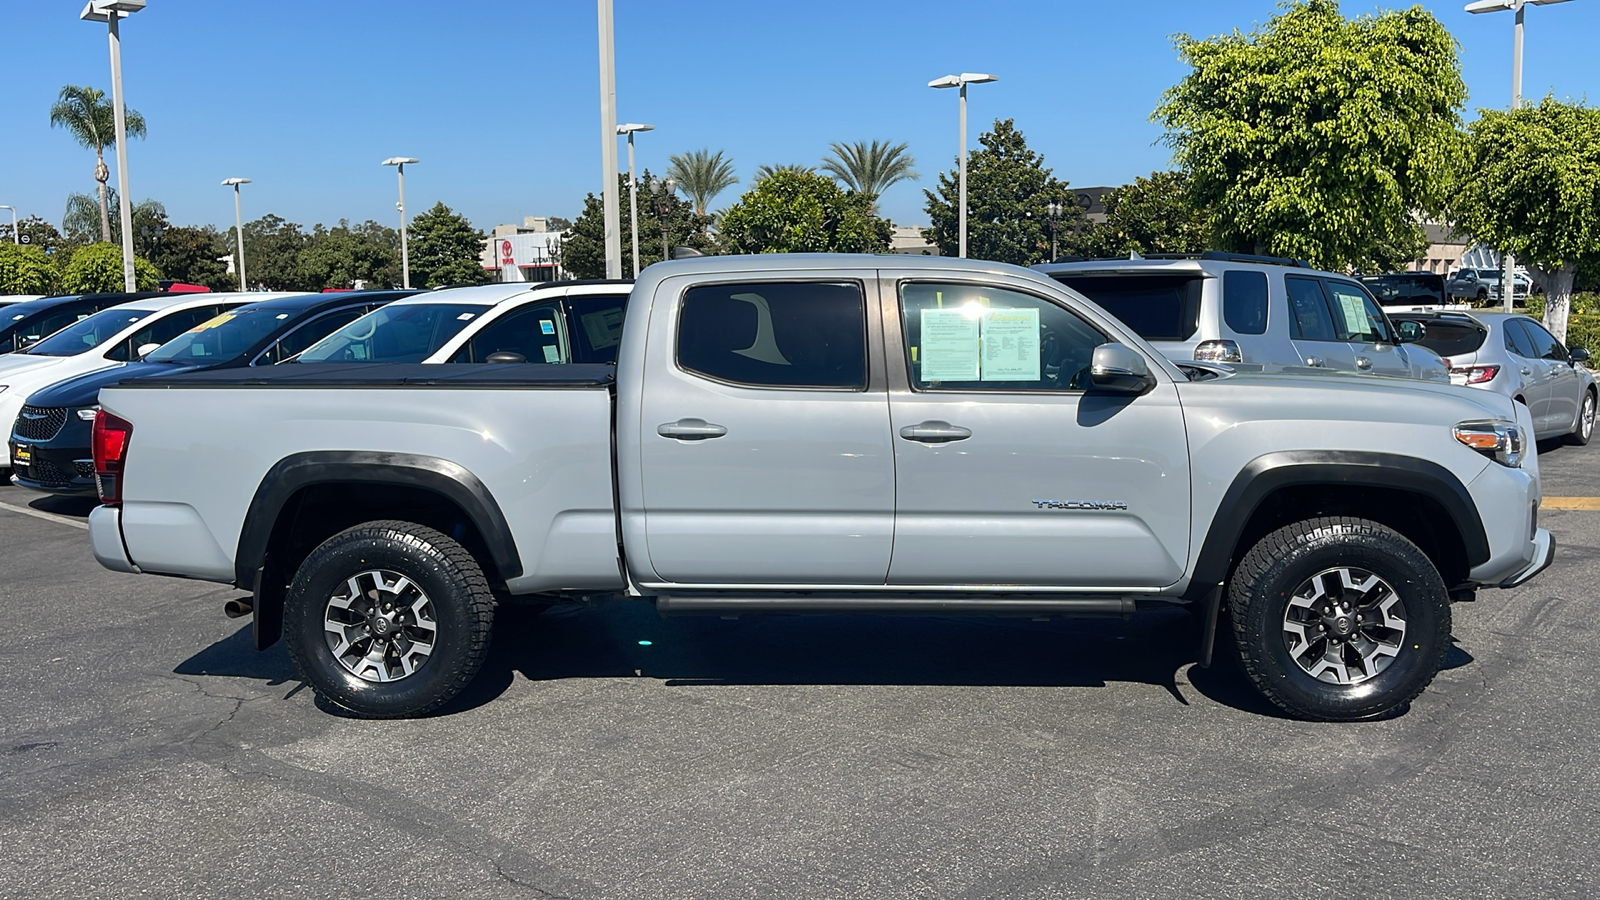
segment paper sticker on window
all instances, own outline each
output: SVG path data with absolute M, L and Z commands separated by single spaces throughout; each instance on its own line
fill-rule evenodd
M 985 309 L 980 317 L 982 338 L 981 381 L 1041 381 L 1039 309 L 1034 308 Z
M 920 313 L 920 378 L 924 381 L 971 381 L 979 379 L 979 319 L 960 309 L 922 309 Z
M 560 360 L 559 348 L 553 345 L 546 345 L 542 347 L 545 363 L 558 363 Z
M 1335 294 L 1340 304 L 1347 330 L 1352 336 L 1357 337 L 1368 335 L 1374 331 L 1369 322 L 1363 299 L 1360 295 L 1353 295 L 1335 290 Z
M 456 317 L 458 321 L 468 321 L 476 315 L 473 313 L 462 313 Z
M 555 333 L 554 328 L 554 323 L 549 320 L 541 320 L 540 323 L 541 333 L 545 335 L 552 335 Z
M 193 334 L 203 332 L 219 326 L 235 318 L 236 314 L 231 312 L 221 314 L 190 329 L 187 333 Z

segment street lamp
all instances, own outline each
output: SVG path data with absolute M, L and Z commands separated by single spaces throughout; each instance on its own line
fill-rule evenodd
M 637 180 L 635 168 L 634 133 L 653 130 L 655 126 L 647 124 L 627 123 L 617 126 L 617 133 L 627 135 L 630 197 L 630 230 L 632 238 L 632 263 L 633 275 L 636 279 L 640 271 L 637 215 L 637 200 L 636 196 Z
M 600 83 L 600 104 L 602 143 L 602 198 L 606 278 L 621 279 L 620 206 L 616 140 L 617 128 L 613 0 L 597 0 Z
M 136 287 L 132 240 L 131 207 L 127 170 L 125 107 L 123 102 L 120 54 L 119 19 L 145 9 L 146 0 L 90 0 L 80 14 L 80 20 L 108 24 L 112 78 L 114 121 L 122 250 L 125 289 L 132 293 Z
M 1466 5 L 1465 11 L 1476 14 L 1504 11 L 1514 11 L 1514 26 L 1512 90 L 1512 110 L 1520 109 L 1522 104 L 1522 93 L 1521 89 L 1523 49 L 1524 9 L 1527 4 L 1546 5 L 1563 2 L 1568 0 L 1477 0 Z M 1515 260 L 1513 254 L 1503 254 L 1503 265 L 1500 288 L 1505 312 L 1511 312 L 1514 304 Z M 1507 281 L 1507 272 L 1513 285 L 1508 289 Z
M 1058 251 L 1057 247 L 1058 243 L 1057 238 L 1059 223 L 1059 218 L 1065 207 L 1062 203 L 1050 202 L 1047 206 L 1051 236 L 1051 249 L 1050 258 L 1053 262 L 1057 257 Z
M 244 248 L 242 234 L 242 220 L 240 202 L 240 185 L 251 182 L 251 178 L 231 177 L 220 182 L 225 186 L 232 186 L 235 200 L 236 216 L 237 258 L 237 271 L 240 291 L 249 291 L 248 283 L 245 276 L 244 257 Z
M 13 236 L 14 244 L 20 245 L 20 238 L 18 228 L 17 212 L 14 206 L 6 205 L 0 205 L 0 209 L 10 210 L 11 214 L 13 229 Z
M 399 190 L 399 200 L 397 205 L 400 215 L 400 241 L 402 256 L 402 288 L 410 289 L 409 261 L 407 237 L 407 222 L 404 203 L 404 165 L 419 163 L 417 158 L 401 157 L 392 157 L 382 161 L 382 165 L 397 167 Z
M 655 196 L 654 200 L 662 231 L 663 261 L 671 258 L 669 243 L 669 215 L 672 210 L 676 184 L 674 179 L 668 178 L 664 180 L 652 178 L 651 187 Z
M 959 88 L 959 121 L 960 143 L 959 166 L 959 228 L 958 255 L 964 259 L 967 255 L 967 127 L 967 86 L 971 84 L 990 83 L 998 80 L 996 76 L 978 73 L 962 73 L 958 75 L 947 75 L 929 82 L 927 86 L 940 89 L 955 87 Z

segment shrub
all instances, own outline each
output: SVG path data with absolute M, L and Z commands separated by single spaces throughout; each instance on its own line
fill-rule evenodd
M 61 276 L 61 289 L 68 294 L 123 291 L 125 286 L 121 248 L 111 243 L 96 243 L 77 249 Z M 134 258 L 136 289 L 148 291 L 157 289 L 160 273 L 153 264 L 139 257 Z
M 56 289 L 60 274 L 50 257 L 37 245 L 0 244 L 0 294 L 48 294 Z

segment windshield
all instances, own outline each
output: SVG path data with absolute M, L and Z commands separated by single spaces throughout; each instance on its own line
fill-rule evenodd
M 1382 275 L 1363 277 L 1359 280 L 1376 296 L 1381 304 L 1440 304 L 1444 302 L 1442 278 L 1436 275 Z
M 291 321 L 300 311 L 282 311 L 274 309 L 237 309 L 217 316 L 174 338 L 146 356 L 144 361 L 165 362 L 222 361 L 238 356 Z
M 131 310 L 112 308 L 95 314 L 71 324 L 29 348 L 26 353 L 32 355 L 57 356 L 72 356 L 91 350 L 150 314 L 150 310 Z
M 298 358 L 298 362 L 365 362 L 418 363 L 438 350 L 487 308 L 481 305 L 441 303 L 433 304 L 419 303 L 387 306 L 356 320 L 304 351 Z

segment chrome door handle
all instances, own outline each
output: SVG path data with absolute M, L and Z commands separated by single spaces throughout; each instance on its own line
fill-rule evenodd
M 710 423 L 698 418 L 684 418 L 675 422 L 658 425 L 657 431 L 660 436 L 681 440 L 692 441 L 704 440 L 723 436 L 728 432 L 724 426 Z
M 1526 376 L 1531 374 L 1531 369 L 1525 366 L 1518 368 L 1521 374 Z
M 1355 359 L 1355 363 L 1358 369 L 1367 370 L 1372 368 L 1372 361 L 1367 357 L 1362 356 Z
M 1312 367 L 1325 367 L 1325 361 L 1322 357 L 1314 356 L 1310 356 L 1305 359 L 1305 365 Z
M 914 425 L 909 425 L 901 428 L 899 434 L 904 439 L 926 443 L 942 443 L 967 439 L 972 435 L 971 430 L 964 427 L 952 425 L 941 420 L 931 420 Z

